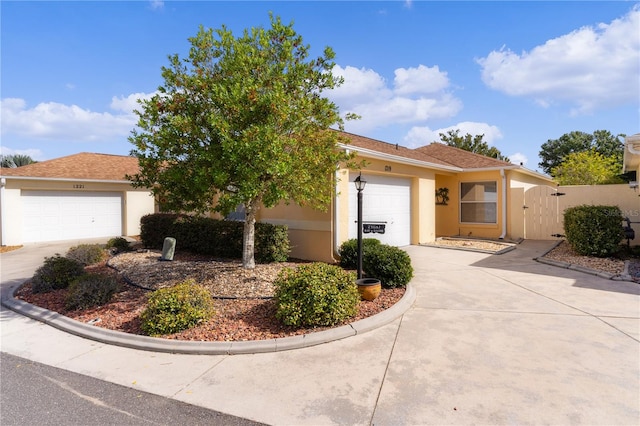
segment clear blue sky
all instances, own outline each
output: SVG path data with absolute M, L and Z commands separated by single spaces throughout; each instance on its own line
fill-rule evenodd
M 27 154 L 40 161 L 80 152 L 128 154 L 133 146 L 126 140 L 135 124 L 135 98 L 151 95 L 162 82 L 160 72 L 170 54 L 188 55 L 188 38 L 195 35 L 200 24 L 217 29 L 224 24 L 239 35 L 243 29 L 269 25 L 270 10 L 287 22 L 294 21 L 294 28 L 312 48 L 312 56 L 318 56 L 327 45 L 336 51 L 336 72 L 345 76 L 345 84 L 328 96 L 345 112 L 356 112 L 364 118 L 348 124 L 347 131 L 413 148 L 439 140 L 439 133 L 459 127 L 461 134 L 484 134 L 487 141 L 516 162 L 537 170 L 541 144 L 574 130 L 591 133 L 600 129 L 629 135 L 640 132 L 640 7 L 638 2 L 456 2 L 397 1 L 217 2 L 138 1 L 128 2 L 25 2 L 1 1 L 0 5 L 1 23 L 1 149 L 3 154 Z

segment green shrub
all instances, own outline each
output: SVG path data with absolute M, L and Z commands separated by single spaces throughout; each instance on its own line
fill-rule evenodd
M 624 236 L 622 221 L 622 212 L 618 206 L 602 206 L 581 205 L 566 209 L 564 213 L 564 230 L 567 241 L 576 253 L 589 256 L 606 257 L 617 253 Z
M 202 322 L 209 320 L 214 313 L 213 301 L 207 288 L 196 284 L 194 280 L 187 280 L 172 287 L 156 290 L 150 295 L 147 307 L 141 315 L 142 322 L 141 327 L 146 334 L 153 336 L 175 333 L 195 326 Z
M 127 239 L 120 237 L 114 237 L 109 240 L 106 245 L 106 249 L 113 249 L 117 253 L 127 252 L 131 250 L 131 247 Z
M 306 265 L 301 265 L 295 269 L 287 268 L 283 269 L 275 280 L 276 317 L 286 325 L 297 326 L 328 326 L 337 324 L 355 315 L 360 299 L 355 280 L 355 274 L 347 272 L 337 266 L 323 263 L 314 263 Z
M 66 257 L 75 260 L 85 266 L 92 265 L 97 263 L 105 259 L 106 255 L 104 248 L 98 244 L 83 244 L 70 248 L 67 252 Z
M 95 306 L 103 305 L 110 301 L 112 297 L 118 289 L 118 284 L 116 278 L 110 275 L 102 274 L 88 274 L 75 279 L 69 286 L 67 295 L 65 301 L 65 307 L 70 310 L 79 309 L 86 309 Z
M 283 225 L 275 225 L 261 222 L 256 224 L 255 235 L 255 260 L 261 263 L 282 262 L 287 261 L 290 250 L 290 245 L 287 226 Z
M 340 257 L 340 265 L 344 268 L 357 268 L 357 239 L 351 239 L 342 243 L 339 249 L 338 253 Z M 381 245 L 381 243 L 378 239 L 372 238 L 366 238 L 362 240 L 363 246 L 363 259 L 367 253 L 375 249 Z
M 141 220 L 141 238 L 145 247 L 161 249 L 166 237 L 175 237 L 179 248 L 196 253 L 226 258 L 242 258 L 244 222 L 220 220 L 204 217 L 162 213 L 143 216 Z M 255 228 L 254 254 L 256 261 L 263 263 L 287 261 L 290 249 L 287 226 L 264 223 L 256 223 Z
M 413 269 L 409 255 L 404 251 L 399 248 L 382 244 L 373 250 L 367 252 L 363 260 L 363 269 L 366 275 L 370 277 L 379 279 L 384 287 L 405 287 L 413 276 Z
M 53 290 L 67 288 L 73 280 L 85 274 L 85 272 L 82 264 L 73 259 L 62 257 L 58 254 L 53 257 L 45 258 L 44 264 L 36 270 L 35 274 L 32 281 L 32 289 L 33 293 L 41 293 Z

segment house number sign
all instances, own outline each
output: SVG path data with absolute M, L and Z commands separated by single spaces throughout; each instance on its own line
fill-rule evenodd
M 74 184 L 73 187 L 75 189 L 83 189 L 86 187 L 82 184 Z
M 369 233 L 373 233 L 384 234 L 385 232 L 386 224 L 382 223 L 363 223 L 363 233 L 367 234 Z

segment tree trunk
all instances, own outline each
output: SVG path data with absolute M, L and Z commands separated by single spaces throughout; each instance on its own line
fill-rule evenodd
M 255 234 L 255 227 L 257 208 L 257 201 L 253 200 L 250 204 L 245 206 L 245 219 L 243 233 L 243 253 L 242 260 L 243 268 L 247 269 L 251 269 L 255 268 L 254 246 Z

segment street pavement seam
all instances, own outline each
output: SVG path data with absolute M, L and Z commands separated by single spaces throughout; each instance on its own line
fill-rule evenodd
M 378 406 L 378 405 L 390 365 L 394 352 L 400 331 L 404 317 L 404 315 L 402 315 L 398 324 L 391 349 L 385 368 L 378 391 L 372 412 L 369 422 L 369 425 L 372 426 Z

